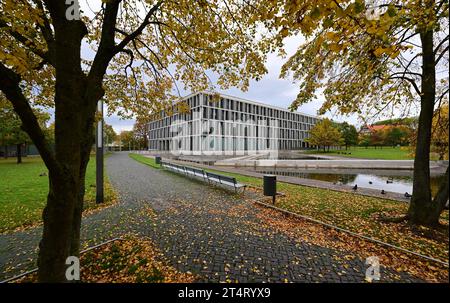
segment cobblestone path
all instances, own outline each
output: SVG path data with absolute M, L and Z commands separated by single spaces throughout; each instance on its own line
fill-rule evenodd
M 244 199 L 243 195 L 237 195 L 230 191 L 218 188 L 160 169 L 154 169 L 133 160 L 125 153 L 115 153 L 106 160 L 108 175 L 112 184 L 119 192 L 121 201 L 117 204 L 92 214 L 83 219 L 82 237 L 84 246 L 92 245 L 128 232 L 133 232 L 149 238 L 161 249 L 172 265 L 181 271 L 189 271 L 200 276 L 200 281 L 209 282 L 227 281 L 252 282 L 364 282 L 366 266 L 364 261 L 356 257 L 346 261 L 345 256 L 352 253 L 339 251 L 295 240 L 264 225 L 256 215 L 258 208 Z M 5 278 L 35 265 L 35 252 L 41 232 L 40 227 L 22 232 L 0 235 L 0 278 Z M 397 274 L 382 267 L 382 281 L 390 281 Z M 400 282 L 416 281 L 416 279 L 405 274 L 400 274 Z

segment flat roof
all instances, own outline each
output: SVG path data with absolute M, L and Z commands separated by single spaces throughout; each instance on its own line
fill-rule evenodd
M 288 109 L 268 104 L 251 100 L 246 99 L 229 95 L 221 93 L 216 93 L 218 94 L 222 97 L 224 98 L 231 99 L 248 103 L 267 107 L 291 113 L 294 113 L 306 116 L 316 118 L 320 118 L 317 116 L 304 113 L 297 111 L 292 112 Z M 181 98 L 181 100 L 184 100 L 199 94 L 210 94 L 208 95 L 217 94 L 214 92 L 200 91 L 202 92 L 198 92 L 192 93 Z

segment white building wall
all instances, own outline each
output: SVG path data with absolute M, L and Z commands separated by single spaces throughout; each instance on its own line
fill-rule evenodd
M 289 112 L 288 110 L 233 97 L 221 95 L 221 101 L 211 101 L 211 96 L 204 93 L 198 93 L 184 98 L 190 108 L 190 114 L 175 114 L 169 117 L 164 113 L 157 119 L 149 123 L 149 150 L 171 150 L 185 154 L 220 153 L 224 152 L 239 153 L 250 151 L 258 151 L 267 149 L 267 141 L 271 147 L 277 146 L 281 149 L 300 149 L 309 147 L 305 140 L 308 136 L 308 131 L 318 121 L 317 117 L 296 113 Z M 273 122 L 278 125 L 277 135 L 274 131 Z M 268 125 L 272 122 L 272 127 Z

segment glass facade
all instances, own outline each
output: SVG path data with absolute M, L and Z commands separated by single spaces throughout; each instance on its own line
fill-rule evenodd
M 148 125 L 149 129 L 149 150 L 172 151 L 176 150 L 182 153 L 202 154 L 204 152 L 223 152 L 232 153 L 240 151 L 258 151 L 267 149 L 268 147 L 283 150 L 291 150 L 308 148 L 309 144 L 305 140 L 308 136 L 308 132 L 319 119 L 316 117 L 286 110 L 268 105 L 224 95 L 220 95 L 219 101 L 211 95 L 206 93 L 197 93 L 187 97 L 181 102 L 186 102 L 188 106 L 188 112 L 177 112 L 175 105 L 169 110 L 170 114 L 164 111 L 151 117 L 151 121 Z

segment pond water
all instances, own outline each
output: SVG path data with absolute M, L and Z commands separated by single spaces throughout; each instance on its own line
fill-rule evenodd
M 264 174 L 270 174 L 302 178 L 313 179 L 317 180 L 343 184 L 352 186 L 356 184 L 360 187 L 382 190 L 401 193 L 409 192 L 411 195 L 413 182 L 412 171 L 404 170 L 369 170 L 345 169 L 276 169 L 268 167 L 261 167 L 257 168 L 240 168 L 243 169 L 253 171 Z M 443 179 L 443 175 L 437 174 L 432 174 L 431 181 L 431 188 L 433 194 L 437 192 L 440 183 Z

